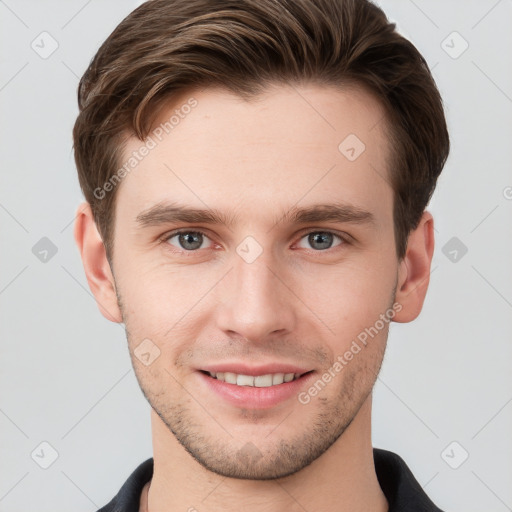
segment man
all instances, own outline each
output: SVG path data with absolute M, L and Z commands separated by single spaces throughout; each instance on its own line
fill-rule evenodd
M 379 8 L 364 0 L 154 0 L 141 5 L 116 28 L 94 57 L 79 86 L 80 113 L 74 128 L 75 155 L 81 186 L 87 202 L 79 207 L 74 231 L 88 281 L 104 317 L 125 324 L 131 359 L 140 387 L 151 406 L 153 457 L 140 465 L 103 511 L 299 511 L 438 511 L 399 456 L 371 446 L 371 393 L 383 359 L 390 322 L 410 322 L 419 315 L 428 286 L 434 243 L 432 215 L 425 210 L 448 154 L 449 141 L 441 99 L 425 61 L 411 43 L 399 35 Z

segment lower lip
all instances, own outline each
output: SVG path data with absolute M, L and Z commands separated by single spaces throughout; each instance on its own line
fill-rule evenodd
M 300 391 L 312 377 L 314 372 L 307 373 L 295 380 L 277 385 L 266 387 L 239 386 L 221 381 L 199 371 L 199 376 L 209 389 L 237 407 L 248 409 L 264 409 L 273 407 L 297 395 Z

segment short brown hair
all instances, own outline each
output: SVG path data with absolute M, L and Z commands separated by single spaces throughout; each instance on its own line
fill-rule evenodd
M 90 206 L 110 260 L 112 255 L 115 202 L 115 189 L 100 200 L 94 192 L 114 175 L 121 161 L 124 137 L 129 133 L 145 141 L 160 107 L 174 95 L 194 87 L 221 86 L 245 99 L 255 96 L 271 84 L 309 82 L 339 87 L 354 86 L 370 91 L 384 107 L 387 114 L 385 121 L 390 145 L 389 177 L 394 193 L 394 216 L 396 251 L 399 258 L 404 256 L 410 231 L 416 227 L 430 199 L 449 152 L 449 139 L 441 97 L 425 60 L 412 43 L 400 35 L 378 7 L 366 0 L 150 0 L 136 9 L 121 22 L 100 48 L 82 78 L 78 88 L 79 114 L 73 129 L 75 159 L 81 188 Z

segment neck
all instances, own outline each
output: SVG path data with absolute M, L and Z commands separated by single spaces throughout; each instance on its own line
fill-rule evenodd
M 152 412 L 152 423 L 154 470 L 148 493 L 141 501 L 144 512 L 153 512 L 162 510 L 207 511 L 235 512 L 242 509 L 254 512 L 265 512 L 317 510 L 344 512 L 361 512 L 371 510 L 377 512 L 388 512 L 388 504 L 378 482 L 375 471 L 371 441 L 371 394 L 350 425 L 339 439 L 321 456 L 308 466 L 293 475 L 273 480 L 245 480 L 223 477 L 204 468 L 181 446 L 156 413 Z

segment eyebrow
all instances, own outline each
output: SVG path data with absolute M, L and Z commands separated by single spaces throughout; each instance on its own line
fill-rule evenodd
M 230 226 L 234 223 L 234 218 L 230 217 L 215 209 L 200 209 L 177 204 L 178 203 L 167 203 L 163 202 L 155 205 L 143 211 L 137 215 L 136 220 L 137 224 L 141 227 L 157 226 L 162 224 L 179 222 L 190 223 L 223 224 Z
M 174 203 L 161 202 L 139 213 L 136 218 L 137 224 L 142 228 L 180 222 L 194 224 L 218 224 L 230 227 L 234 225 L 238 217 L 232 213 L 226 214 L 216 209 L 200 209 Z M 319 204 L 301 208 L 294 206 L 274 220 L 275 224 L 283 222 L 294 224 L 300 224 L 316 222 L 332 222 L 366 224 L 375 224 L 375 218 L 372 213 L 351 204 L 331 203 L 333 204 Z
M 370 212 L 349 204 L 338 204 L 321 204 L 300 208 L 294 206 L 285 213 L 279 220 L 279 222 L 287 222 L 299 224 L 303 223 L 322 222 L 332 222 L 366 224 L 374 224 L 375 220 L 374 215 Z

